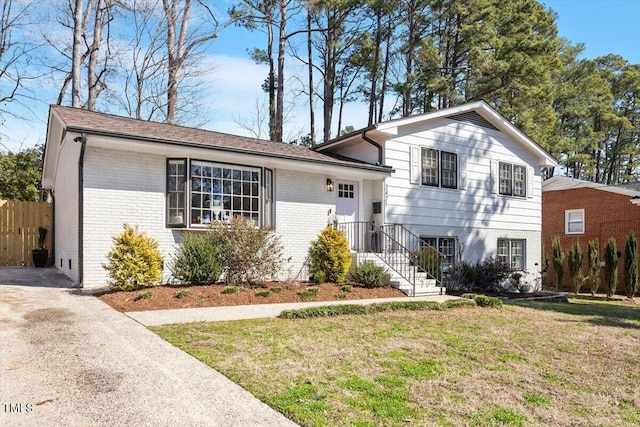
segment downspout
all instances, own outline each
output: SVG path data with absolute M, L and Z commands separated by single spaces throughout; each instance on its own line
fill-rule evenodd
M 377 165 L 382 166 L 383 164 L 383 150 L 381 145 L 370 138 L 366 135 L 366 131 L 367 130 L 363 131 L 361 135 L 364 140 L 369 143 L 376 147 L 378 150 L 378 160 Z
M 83 172 L 84 160 L 87 138 L 87 133 L 83 132 L 80 137 L 75 137 L 74 142 L 82 142 L 78 163 L 78 285 L 83 288 L 83 219 L 84 193 L 83 188 L 84 174 Z

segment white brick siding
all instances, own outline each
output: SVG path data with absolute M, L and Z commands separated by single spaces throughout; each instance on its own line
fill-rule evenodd
M 69 139 L 62 145 L 57 167 L 56 185 L 54 194 L 55 200 L 55 222 L 54 227 L 55 237 L 54 266 L 66 275 L 73 281 L 77 283 L 78 279 L 78 175 L 78 163 L 81 145 Z
M 326 227 L 335 212 L 336 192 L 326 192 L 326 175 L 321 175 L 281 170 L 277 170 L 275 174 L 276 230 L 284 246 L 284 253 L 285 263 L 281 279 L 286 279 L 288 275 L 295 276 L 303 266 L 306 259 L 311 240 L 315 240 L 320 231 Z
M 87 147 L 85 155 L 84 172 L 84 255 L 83 287 L 105 286 L 108 281 L 108 274 L 101 266 L 108 261 L 106 257 L 112 246 L 112 236 L 121 232 L 124 223 L 134 226 L 138 225 L 139 229 L 158 240 L 160 250 L 164 257 L 166 266 L 179 238 L 179 232 L 165 227 L 165 194 L 166 182 L 165 175 L 166 161 L 165 156 Z M 165 267 L 165 279 L 168 279 L 168 268 Z

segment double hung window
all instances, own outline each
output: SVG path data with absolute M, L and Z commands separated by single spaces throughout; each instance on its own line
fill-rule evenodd
M 527 184 L 526 180 L 527 172 L 525 166 L 500 162 L 499 165 L 499 193 L 503 195 L 509 195 L 522 197 L 526 197 L 526 190 Z
M 428 148 L 422 148 L 421 157 L 422 177 L 421 181 L 422 185 L 456 189 L 458 179 L 457 154 Z
M 519 239 L 498 239 L 498 260 L 510 266 L 511 270 L 523 270 L 525 265 L 525 260 L 524 256 L 525 252 L 525 240 Z

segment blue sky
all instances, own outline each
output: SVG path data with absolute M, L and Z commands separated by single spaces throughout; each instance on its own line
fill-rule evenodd
M 267 73 L 266 66 L 256 64 L 248 57 L 247 49 L 264 46 L 264 38 L 260 32 L 249 33 L 243 29 L 232 27 L 226 30 L 211 46 L 207 53 L 205 70 L 213 70 L 206 76 L 211 88 L 207 96 L 210 120 L 204 124 L 203 128 L 234 134 L 252 136 L 240 123 L 249 126 L 255 125 L 256 106 L 266 103 L 265 96 L 260 87 Z M 543 4 L 553 9 L 558 15 L 557 23 L 560 36 L 568 39 L 574 44 L 583 43 L 587 46 L 582 57 L 591 58 L 611 53 L 619 54 L 631 63 L 640 64 L 640 0 L 542 0 Z M 48 104 L 55 102 L 55 95 L 50 99 L 44 99 L 44 91 L 38 90 L 42 98 L 32 105 L 37 117 L 26 120 L 7 119 L 6 126 L 0 130 L 3 134 L 0 149 L 17 150 L 43 143 L 45 138 Z M 291 139 L 304 132 L 307 119 L 307 107 L 303 96 L 298 105 L 288 110 L 285 139 Z M 366 109 L 357 103 L 349 103 L 345 111 L 345 124 L 358 128 L 366 125 Z M 218 0 L 216 4 L 221 12 L 225 12 L 234 0 Z M 288 59 L 287 66 L 288 73 L 293 74 L 296 67 L 303 67 Z M 36 86 L 46 86 L 47 82 L 37 82 Z
M 541 2 L 555 11 L 558 15 L 557 24 L 560 36 L 571 40 L 573 44 L 584 43 L 586 47 L 583 57 L 592 58 L 610 53 L 619 54 L 631 63 L 640 64 L 640 0 L 542 0 Z

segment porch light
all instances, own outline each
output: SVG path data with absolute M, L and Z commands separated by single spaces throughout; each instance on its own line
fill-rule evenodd
M 326 190 L 329 192 L 333 192 L 334 190 L 334 183 L 331 178 L 327 178 L 326 183 Z

